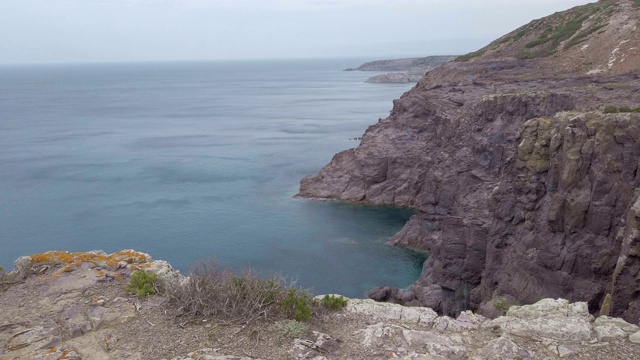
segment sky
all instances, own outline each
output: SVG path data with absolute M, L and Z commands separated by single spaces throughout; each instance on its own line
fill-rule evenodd
M 476 50 L 498 37 L 537 18 L 593 1 L 581 0 L 264 0 L 0 0 L 0 64 L 104 62 L 257 59 L 347 57 L 384 58 L 446 54 L 461 54 Z

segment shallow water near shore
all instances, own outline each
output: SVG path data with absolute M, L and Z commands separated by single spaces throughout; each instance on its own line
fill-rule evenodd
M 198 260 L 214 258 L 221 264 L 238 269 L 252 267 L 262 274 L 278 272 L 319 293 L 339 293 L 357 297 L 376 285 L 405 287 L 418 278 L 424 256 L 384 244 L 412 214 L 407 210 L 292 198 L 302 177 L 316 173 L 337 152 L 355 146 L 367 126 L 388 115 L 394 99 L 412 86 L 408 84 L 367 84 L 362 81 L 376 73 L 340 71 L 370 59 L 335 59 L 282 61 L 12 66 L 0 67 L 0 262 L 7 269 L 18 256 L 56 249 L 79 251 L 102 249 L 108 252 L 129 248 L 150 253 L 154 258 L 166 260 L 185 272 Z

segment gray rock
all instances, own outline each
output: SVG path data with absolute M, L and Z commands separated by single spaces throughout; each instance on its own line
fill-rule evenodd
M 49 343 L 53 337 L 54 329 L 45 328 L 41 326 L 38 326 L 20 331 L 12 335 L 6 342 L 6 348 L 9 352 L 24 348 L 31 346 L 36 346 L 41 347 L 45 344 Z
M 512 337 L 508 336 L 503 336 L 499 338 L 489 341 L 485 347 L 481 351 L 482 357 L 486 359 L 529 359 L 533 358 L 534 353 L 516 343 Z
M 630 324 L 622 319 L 609 317 L 610 316 L 601 316 L 596 318 L 593 325 L 598 341 L 605 341 L 620 338 L 625 338 L 629 335 L 639 331 L 640 329 L 637 325 Z
M 372 300 L 349 299 L 345 310 L 349 312 L 366 316 L 370 316 L 374 318 L 395 320 L 418 324 L 424 326 L 431 325 L 438 315 L 432 309 L 420 307 L 407 307 L 397 304 L 376 302 Z
M 317 360 L 328 359 L 336 359 L 340 358 L 340 348 L 341 346 L 339 342 L 331 337 L 329 335 L 314 331 L 313 334 L 315 340 L 298 339 L 294 339 L 292 348 L 288 352 L 291 359 L 298 360 L 304 360 L 313 359 Z
M 586 303 L 579 303 L 569 304 L 565 299 L 544 299 L 535 304 L 511 307 L 506 315 L 482 324 L 485 329 L 498 329 L 504 334 L 531 338 L 538 341 L 546 340 L 555 341 L 591 341 L 592 333 L 591 322 L 594 318 L 588 313 Z

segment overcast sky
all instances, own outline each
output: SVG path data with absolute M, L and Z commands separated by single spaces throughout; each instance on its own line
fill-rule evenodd
M 31 63 L 243 59 L 368 56 L 375 58 L 464 53 L 475 50 L 501 35 L 542 16 L 591 1 L 584 0 L 301 0 L 0 0 L 0 63 Z

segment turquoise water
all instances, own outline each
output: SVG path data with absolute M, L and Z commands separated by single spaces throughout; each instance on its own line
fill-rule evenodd
M 343 68 L 356 66 L 366 59 L 332 60 L 24 66 L 0 67 L 0 264 L 9 267 L 18 256 L 54 249 L 77 251 L 100 249 L 110 252 L 130 247 L 169 261 L 184 272 L 198 260 L 214 258 L 220 263 L 237 269 L 252 267 L 262 274 L 278 272 L 319 293 L 337 292 L 356 297 L 375 285 L 406 286 L 418 278 L 423 258 L 418 254 L 383 244 L 400 229 L 411 213 L 403 210 L 294 199 L 301 177 L 316 173 L 337 152 L 358 145 L 352 138 L 361 136 L 367 126 L 388 114 L 394 100 L 411 86 L 362 83 L 372 73 L 342 72 Z

